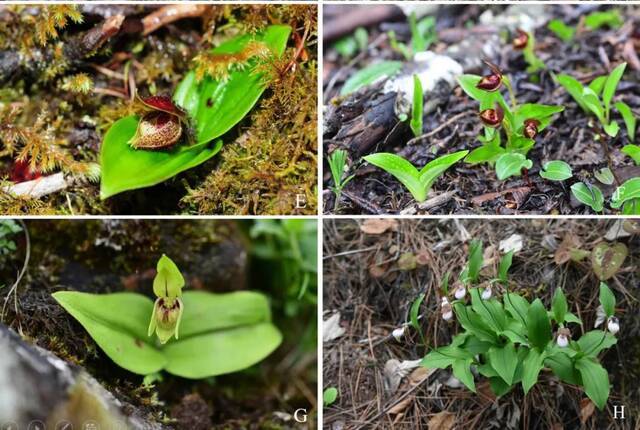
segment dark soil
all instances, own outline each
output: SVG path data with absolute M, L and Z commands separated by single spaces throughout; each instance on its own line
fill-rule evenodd
M 616 187 L 602 185 L 593 176 L 594 172 L 608 165 L 600 139 L 601 132 L 595 120 L 584 113 L 562 87 L 554 83 L 552 74 L 565 73 L 585 82 L 607 73 L 623 60 L 629 62 L 615 99 L 625 101 L 638 114 L 640 107 L 640 65 L 629 59 L 625 50 L 638 51 L 640 18 L 639 8 L 620 7 L 625 24 L 618 29 L 580 30 L 571 44 L 563 42 L 543 25 L 535 30 L 536 53 L 548 67 L 536 77 L 527 75 L 522 54 L 511 47 L 508 39 L 494 47 L 495 57 L 484 57 L 499 65 L 512 81 L 519 103 L 538 103 L 564 106 L 565 110 L 536 139 L 536 144 L 527 156 L 535 163 L 527 177 L 512 177 L 500 182 L 489 164 L 472 165 L 460 162 L 449 169 L 434 185 L 431 197 L 451 192 L 437 207 L 420 208 L 407 190 L 390 174 L 361 162 L 360 157 L 375 152 L 391 152 L 403 156 L 419 168 L 439 156 L 461 150 L 472 150 L 480 145 L 477 138 L 483 128 L 477 117 L 478 103 L 466 96 L 459 87 L 451 88 L 443 82 L 425 96 L 424 135 L 416 144 L 406 145 L 413 137 L 408 125 L 399 122 L 395 115 L 383 119 L 380 113 L 371 111 L 367 106 L 380 96 L 380 88 L 359 91 L 343 99 L 336 98 L 344 79 L 374 60 L 402 58 L 392 50 L 383 32 L 393 28 L 398 38 L 408 43 L 410 35 L 405 17 L 391 13 L 392 18 L 368 27 L 370 41 L 383 39 L 378 46 L 360 54 L 352 64 L 346 64 L 326 40 L 324 78 L 326 110 L 325 125 L 324 212 L 334 212 L 335 198 L 327 188 L 333 184 L 325 157 L 336 148 L 345 148 L 350 154 L 352 171 L 356 176 L 345 188 L 339 212 L 348 214 L 417 213 L 446 214 L 592 214 L 591 209 L 578 203 L 571 195 L 570 185 L 581 181 L 600 186 L 607 200 Z M 489 8 L 497 15 L 505 10 L 505 6 L 455 5 L 439 9 L 436 24 L 440 40 L 428 49 L 443 54 L 450 46 L 463 40 L 477 42 L 478 50 L 466 54 L 477 57 L 482 46 L 499 32 L 478 22 L 479 15 Z M 619 150 L 630 141 L 623 125 L 617 137 L 607 140 L 613 169 L 621 181 L 640 175 L 640 169 Z M 349 136 L 348 121 L 364 112 L 376 117 L 377 121 L 391 123 L 374 138 L 370 138 L 365 152 L 357 134 Z M 550 16 L 575 27 L 582 16 L 597 9 L 609 9 L 594 5 L 546 6 Z M 573 167 L 573 177 L 563 182 L 548 181 L 539 176 L 542 163 L 551 160 L 564 160 Z M 456 58 L 465 67 L 465 72 L 481 75 L 488 73 L 467 56 Z M 326 21 L 330 26 L 335 9 L 325 9 Z M 621 126 L 623 119 L 615 117 Z
M 427 428 L 434 415 L 446 410 L 455 418 L 450 427 L 441 428 L 594 429 L 610 428 L 625 429 L 637 428 L 640 400 L 636 382 L 640 376 L 640 293 L 638 289 L 639 237 L 635 235 L 615 239 L 626 244 L 630 252 L 618 274 L 606 281 L 616 296 L 616 311 L 622 323 L 617 345 L 601 354 L 600 361 L 608 371 L 612 386 L 608 403 L 604 410 L 588 415 L 581 428 L 581 401 L 586 397 L 582 389 L 562 383 L 549 372 L 542 371 L 538 384 L 525 397 L 520 386 L 496 401 L 478 376 L 479 395 L 464 388 L 451 388 L 444 384 L 450 375 L 450 370 L 439 370 L 417 385 L 404 380 L 394 394 L 384 390 L 384 367 L 388 360 L 418 360 L 432 347 L 447 345 L 459 329 L 458 323 L 446 324 L 440 317 L 439 303 L 441 281 L 447 272 L 456 280 L 468 257 L 469 238 L 483 240 L 487 258 L 497 251 L 500 242 L 515 233 L 523 236 L 523 249 L 515 254 L 509 276 L 510 288 L 529 298 L 539 297 L 548 309 L 555 287 L 564 289 L 571 310 L 584 321 L 584 331 L 591 330 L 595 321 L 600 282 L 593 273 L 590 262 L 555 264 L 554 254 L 565 237 L 570 236 L 579 241 L 581 249 L 590 250 L 602 240 L 614 221 L 596 220 L 430 220 L 398 220 L 397 230 L 374 235 L 361 232 L 362 220 L 327 220 L 324 226 L 324 318 L 338 311 L 345 334 L 332 341 L 323 343 L 324 389 L 335 386 L 339 392 L 338 400 L 324 411 L 324 428 L 331 429 L 391 428 L 396 429 Z M 427 349 L 423 344 L 418 333 L 409 326 L 402 341 L 396 341 L 390 333 L 409 319 L 409 309 L 421 292 L 426 294 L 421 310 L 421 325 Z M 407 251 L 419 257 L 422 264 L 412 271 L 399 269 L 399 256 Z M 626 405 L 628 419 L 624 421 L 612 419 L 614 405 Z M 495 274 L 496 261 L 483 270 L 483 278 Z M 396 406 L 400 413 L 386 413 Z
M 55 220 L 41 221 L 29 220 L 25 222 L 31 239 L 31 255 L 27 273 L 17 288 L 18 313 L 14 308 L 12 295 L 9 300 L 5 317 L 1 322 L 22 334 L 24 339 L 84 368 L 118 398 L 144 412 L 145 417 L 177 429 L 241 428 L 256 429 L 316 428 L 316 316 L 315 303 L 295 299 L 296 311 L 291 313 L 288 292 L 281 286 L 272 286 L 259 261 L 252 256 L 247 234 L 250 222 L 199 220 L 169 221 L 151 220 Z M 103 293 L 134 291 L 154 297 L 151 289 L 157 258 L 163 251 L 172 256 L 184 275 L 187 287 L 217 292 L 251 289 L 262 291 L 270 297 L 274 321 L 283 333 L 284 340 L 281 346 L 264 361 L 244 371 L 203 380 L 188 380 L 166 374 L 151 388 L 142 386 L 142 377 L 124 370 L 111 361 L 94 342 L 81 325 L 60 307 L 50 294 L 57 291 L 70 290 Z M 4 302 L 18 271 L 22 266 L 26 247 L 23 233 L 13 236 L 18 250 L 14 253 L 0 256 L 0 275 L 6 287 L 0 289 L 0 308 Z M 309 416 L 307 425 L 283 419 L 275 413 L 292 414 L 297 408 L 305 408 Z M 273 272 L 278 266 L 272 263 L 268 268 Z

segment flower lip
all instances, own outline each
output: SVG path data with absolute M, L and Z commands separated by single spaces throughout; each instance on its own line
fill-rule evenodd
M 486 109 L 480 112 L 480 118 L 485 125 L 492 128 L 498 128 L 501 124 L 504 118 L 504 112 L 500 106 L 496 104 L 494 109 Z
M 481 298 L 484 300 L 488 300 L 491 298 L 492 294 L 492 290 L 490 286 L 488 286 L 482 291 Z
M 538 134 L 538 128 L 540 125 L 540 121 L 536 119 L 527 119 L 524 121 L 524 125 L 523 134 L 524 136 L 530 139 L 534 139 Z
M 487 91 L 491 92 L 495 91 L 499 89 L 502 83 L 502 73 L 498 66 L 486 60 L 483 60 L 491 70 L 492 73 L 488 75 L 482 77 L 476 86 L 476 88 Z
M 562 348 L 568 346 L 571 335 L 571 331 L 567 328 L 566 327 L 562 327 L 558 329 L 557 335 L 557 339 L 556 341 L 558 346 Z
M 611 333 L 615 335 L 620 330 L 619 321 L 617 317 L 611 317 L 608 319 L 607 324 L 607 328 Z
M 466 288 L 463 286 L 465 285 L 460 284 L 456 289 L 454 293 L 455 298 L 459 300 L 460 300 L 465 297 L 466 293 Z
M 517 35 L 512 41 L 512 45 L 514 49 L 521 50 L 525 49 L 528 43 L 529 39 L 529 34 L 523 30 L 519 28 L 517 30 L 516 28 Z

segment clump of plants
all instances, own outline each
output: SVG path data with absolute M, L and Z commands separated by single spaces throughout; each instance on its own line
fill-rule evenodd
M 530 103 L 519 105 L 509 79 L 496 65 L 486 62 L 492 72 L 486 76 L 468 75 L 463 75 L 458 78 L 459 84 L 468 96 L 479 102 L 479 117 L 484 126 L 484 133 L 477 139 L 483 144 L 470 152 L 465 161 L 472 164 L 481 163 L 488 163 L 494 165 L 498 179 L 503 180 L 513 176 L 518 176 L 533 166 L 533 162 L 526 157 L 535 144 L 535 139 L 552 121 L 554 115 L 564 110 L 563 106 L 553 106 Z M 510 100 L 507 104 L 500 90 L 503 86 L 508 90 Z
M 475 373 L 488 379 L 492 390 L 497 397 L 503 396 L 520 384 L 526 395 L 537 382 L 541 372 L 550 372 L 564 382 L 584 388 L 586 394 L 599 409 L 603 409 L 609 396 L 610 384 L 607 370 L 600 364 L 598 356 L 617 342 L 615 335 L 620 329 L 619 322 L 615 315 L 615 295 L 604 282 L 600 283 L 600 305 L 605 323 L 602 330 L 592 330 L 575 339 L 569 324 L 583 325 L 582 321 L 570 311 L 571 307 L 561 288 L 556 288 L 549 310 L 538 297 L 531 302 L 509 288 L 508 271 L 512 262 L 513 253 L 509 252 L 501 258 L 498 271 L 494 278 L 480 281 L 480 273 L 483 263 L 482 242 L 472 242 L 468 263 L 453 288 L 453 297 L 449 299 L 447 290 L 443 291 L 441 307 L 442 317 L 448 321 L 458 321 L 463 331 L 454 337 L 449 345 L 433 349 L 423 358 L 422 365 L 429 368 L 452 368 L 453 375 L 472 391 L 476 392 Z
M 147 380 L 156 378 L 162 370 L 181 377 L 199 379 L 242 370 L 262 360 L 277 348 L 282 339 L 281 333 L 271 322 L 271 315 L 267 298 L 260 293 L 248 291 L 218 294 L 201 291 L 182 292 L 185 282 L 177 266 L 164 254 L 157 263 L 157 273 L 153 281 L 153 290 L 157 298 L 155 302 L 143 295 L 134 293 L 93 294 L 69 291 L 61 291 L 53 294 L 54 299 L 82 325 L 108 357 L 121 367 L 134 373 L 147 376 Z

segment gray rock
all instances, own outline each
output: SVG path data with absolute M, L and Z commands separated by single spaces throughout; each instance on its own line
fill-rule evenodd
M 142 430 L 163 429 L 161 424 L 148 422 L 140 411 L 133 406 L 119 401 L 97 381 L 80 367 L 67 363 L 48 351 L 24 342 L 15 332 L 0 323 L 0 414 L 0 429 L 5 430 L 28 430 L 62 429 L 67 424 L 66 430 L 117 430 L 138 429 Z

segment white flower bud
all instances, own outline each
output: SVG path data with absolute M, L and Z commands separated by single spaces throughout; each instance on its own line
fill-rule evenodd
M 404 337 L 406 326 L 402 326 L 402 327 L 397 328 L 392 331 L 392 335 L 396 340 L 396 341 L 400 342 L 403 337 Z
M 466 294 L 466 287 L 465 289 L 464 285 L 460 285 L 455 291 L 454 295 L 456 299 L 460 300 L 464 298 Z
M 607 324 L 608 331 L 615 335 L 620 329 L 618 318 L 614 317 L 609 317 Z
M 441 310 L 442 318 L 446 321 L 450 321 L 453 316 L 452 307 L 447 298 L 443 296 L 441 304 Z
M 491 287 L 488 287 L 484 289 L 481 295 L 481 297 L 483 300 L 487 300 L 491 298 L 492 294 L 492 292 Z
M 558 329 L 556 342 L 559 347 L 563 348 L 567 347 L 569 343 L 569 339 L 571 335 L 571 331 L 568 328 L 562 327 Z
M 562 348 L 567 347 L 568 343 L 569 343 L 568 338 L 564 335 L 558 335 L 557 340 L 557 345 Z

